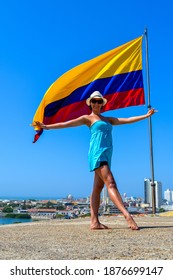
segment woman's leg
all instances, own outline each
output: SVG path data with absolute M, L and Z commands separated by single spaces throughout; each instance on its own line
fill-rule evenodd
M 112 173 L 107 165 L 105 165 L 101 167 L 97 169 L 96 169 L 95 173 L 97 174 L 107 187 L 109 196 L 112 201 L 122 213 L 124 216 L 127 222 L 129 227 L 134 230 L 135 230 L 139 229 L 137 225 L 129 213 L 124 206 L 122 199 L 117 187 L 116 183 L 112 174 Z
M 104 186 L 104 182 L 103 181 L 97 173 L 95 172 L 94 182 L 93 189 L 90 200 L 91 214 L 91 224 L 90 228 L 93 229 L 105 229 L 109 228 L 99 222 L 98 216 L 98 212 L 100 204 L 100 195 L 102 190 Z

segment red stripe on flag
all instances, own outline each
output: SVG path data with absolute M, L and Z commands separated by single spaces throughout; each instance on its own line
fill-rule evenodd
M 108 101 L 106 105 L 103 108 L 102 112 L 106 111 L 111 110 L 133 106 L 141 105 L 145 104 L 144 93 L 143 87 L 138 89 L 134 89 L 129 91 L 115 93 L 107 95 L 105 97 Z M 44 117 L 44 121 L 43 119 L 44 124 L 50 124 L 67 121 L 73 119 L 74 119 L 80 116 L 87 114 L 87 115 L 91 113 L 91 111 L 87 105 L 85 100 L 83 101 L 74 103 L 62 108 L 54 115 L 50 117 Z
M 104 111 L 112 110 L 122 108 L 133 106 L 136 106 L 145 104 L 144 91 L 143 87 L 138 89 L 133 89 L 128 91 L 115 93 L 116 94 L 110 94 L 105 96 L 105 99 L 106 97 L 108 101 L 104 108 Z

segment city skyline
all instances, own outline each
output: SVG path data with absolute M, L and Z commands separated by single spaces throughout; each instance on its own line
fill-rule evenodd
M 50 196 L 40 196 L 36 197 L 28 196 L 23 197 L 17 196 L 9 197 L 11 196 L 0 196 L 0 200 L 4 199 L 8 199 L 8 198 L 12 200 L 13 198 L 17 200 L 18 199 L 22 200 L 29 199 L 42 199 L 49 200 L 58 199 L 56 200 L 63 199 L 67 199 L 70 195 L 74 200 L 77 199 L 86 198 L 90 196 L 90 194 L 87 194 L 89 195 L 83 197 L 79 196 L 72 195 L 74 194 L 72 193 L 67 193 L 66 195 L 62 197 Z M 151 182 L 151 178 L 145 178 L 143 182 L 144 183 L 143 190 L 143 195 L 141 196 L 139 195 L 135 196 L 132 194 L 128 193 L 128 195 L 125 191 L 125 193 L 121 193 L 121 195 L 124 199 L 124 197 L 131 198 L 129 197 L 139 198 L 143 198 L 141 199 L 145 200 L 145 180 L 147 180 Z M 165 198 L 165 194 L 168 190 L 170 194 L 171 192 L 172 198 L 172 202 L 173 200 L 173 190 L 172 188 L 166 189 L 162 188 L 162 199 L 167 199 Z M 107 191 L 105 185 L 103 191 L 102 189 L 102 193 L 103 201 L 105 196 L 106 198 L 106 195 Z M 157 183 L 159 181 L 155 181 L 157 185 Z M 161 183 L 160 181 L 159 183 Z

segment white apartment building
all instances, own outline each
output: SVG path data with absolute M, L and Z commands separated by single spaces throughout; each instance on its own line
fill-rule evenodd
M 103 203 L 104 205 L 108 205 L 110 201 L 110 199 L 108 195 L 108 191 L 106 186 L 105 185 L 102 191 L 102 197 Z
M 173 191 L 170 189 L 166 189 L 168 190 L 164 191 L 164 200 L 165 198 L 168 202 L 169 203 L 171 204 L 173 201 Z
M 144 180 L 144 203 L 148 203 L 150 206 L 151 208 L 152 206 L 152 188 L 151 184 L 152 180 L 147 178 L 145 179 Z M 155 185 L 155 194 L 156 208 L 160 208 L 160 207 L 162 204 L 162 183 L 158 181 L 154 181 Z

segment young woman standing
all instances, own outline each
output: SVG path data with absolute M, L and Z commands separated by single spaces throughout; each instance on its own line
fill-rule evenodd
M 94 91 L 86 101 L 87 106 L 89 106 L 91 110 L 91 115 L 84 115 L 76 119 L 64 122 L 47 125 L 39 122 L 35 122 L 36 126 L 37 126 L 43 129 L 58 129 L 63 128 L 74 127 L 82 125 L 87 125 L 90 129 L 91 133 L 91 137 L 88 157 L 89 159 L 90 171 L 95 171 L 93 189 L 90 201 L 91 215 L 91 223 L 90 228 L 94 230 L 97 229 L 108 229 L 108 227 L 100 223 L 98 216 L 98 212 L 100 203 L 100 195 L 105 183 L 107 188 L 109 196 L 112 201 L 116 206 L 122 213 L 126 220 L 129 227 L 133 230 L 137 230 L 139 229 L 136 223 L 130 214 L 124 206 L 122 199 L 117 187 L 116 182 L 111 171 L 112 145 L 112 126 L 117 125 L 128 124 L 143 120 L 149 117 L 155 113 L 154 109 L 149 110 L 147 114 L 143 115 L 126 118 L 104 117 L 101 113 L 101 108 L 108 102 L 102 95 L 99 91 Z

